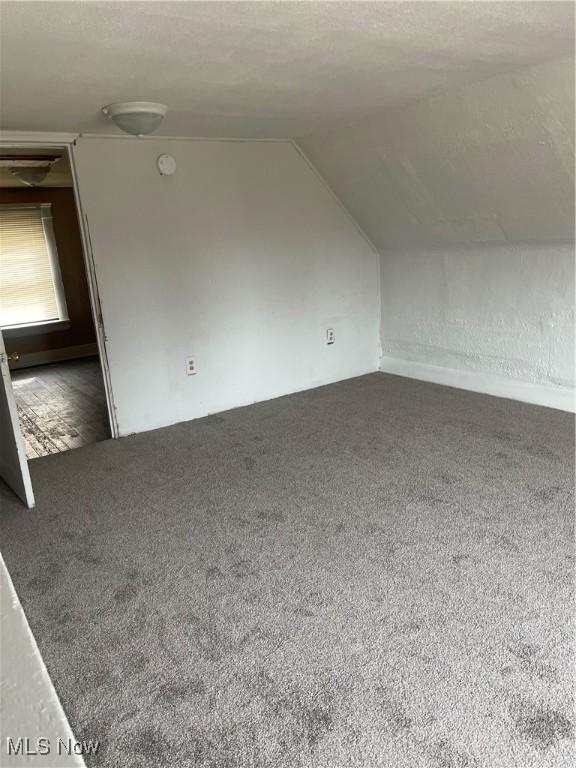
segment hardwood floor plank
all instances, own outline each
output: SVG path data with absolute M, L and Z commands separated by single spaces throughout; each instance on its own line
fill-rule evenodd
M 12 382 L 28 458 L 35 458 L 70 449 L 109 438 L 110 434 L 103 381 L 98 358 L 92 358 L 12 371 Z

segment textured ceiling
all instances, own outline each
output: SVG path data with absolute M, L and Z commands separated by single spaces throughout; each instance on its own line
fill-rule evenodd
M 117 130 L 98 112 L 101 106 L 117 100 L 155 100 L 167 103 L 171 110 L 159 133 L 163 135 L 280 137 L 297 136 L 376 111 L 386 106 L 568 52 L 573 47 L 573 5 L 568 2 L 284 2 L 4 2 L 1 8 L 2 128 L 16 130 L 111 132 Z
M 569 57 L 524 68 L 465 86 L 459 86 L 432 97 L 392 108 L 329 132 L 318 133 L 299 140 L 301 147 L 379 250 L 443 246 L 461 244 L 571 241 L 574 236 L 574 59 Z

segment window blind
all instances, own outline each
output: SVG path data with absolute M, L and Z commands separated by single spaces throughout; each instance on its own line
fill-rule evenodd
M 50 205 L 0 205 L 0 326 L 25 325 L 59 319 L 59 304 L 55 280 L 55 271 L 51 251 L 51 244 L 48 239 L 46 229 L 47 220 L 51 220 Z

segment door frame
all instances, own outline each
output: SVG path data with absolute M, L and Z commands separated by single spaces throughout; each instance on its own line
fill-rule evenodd
M 4 460 L 0 455 L 0 476 L 5 482 L 29 509 L 35 507 L 35 499 L 31 481 L 29 465 L 26 453 L 21 424 L 17 408 L 2 331 L 0 330 L 0 397 L 2 401 L 1 406 L 3 411 L 2 420 L 11 433 L 12 440 L 6 440 L 6 435 L 2 434 L 5 455 Z
M 115 439 L 119 437 L 119 429 L 114 401 L 108 354 L 106 345 L 107 339 L 105 331 L 95 265 L 91 242 L 87 216 L 82 204 L 74 154 L 78 134 L 27 133 L 15 131 L 0 133 L 0 149 L 27 148 L 50 148 L 65 150 L 71 171 L 76 210 L 81 239 L 83 258 L 89 294 L 91 312 L 94 324 L 100 364 L 102 371 L 111 437 Z

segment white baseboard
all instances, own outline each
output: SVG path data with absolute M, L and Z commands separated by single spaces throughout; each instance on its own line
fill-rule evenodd
M 98 349 L 96 343 L 80 345 L 55 349 L 34 353 L 25 353 L 21 354 L 18 361 L 10 363 L 10 369 L 13 370 L 31 367 L 96 355 L 98 354 Z
M 387 373 L 444 385 L 548 407 L 570 412 L 576 412 L 576 392 L 574 388 L 531 383 L 483 372 L 453 369 L 392 357 L 382 356 L 380 370 Z

